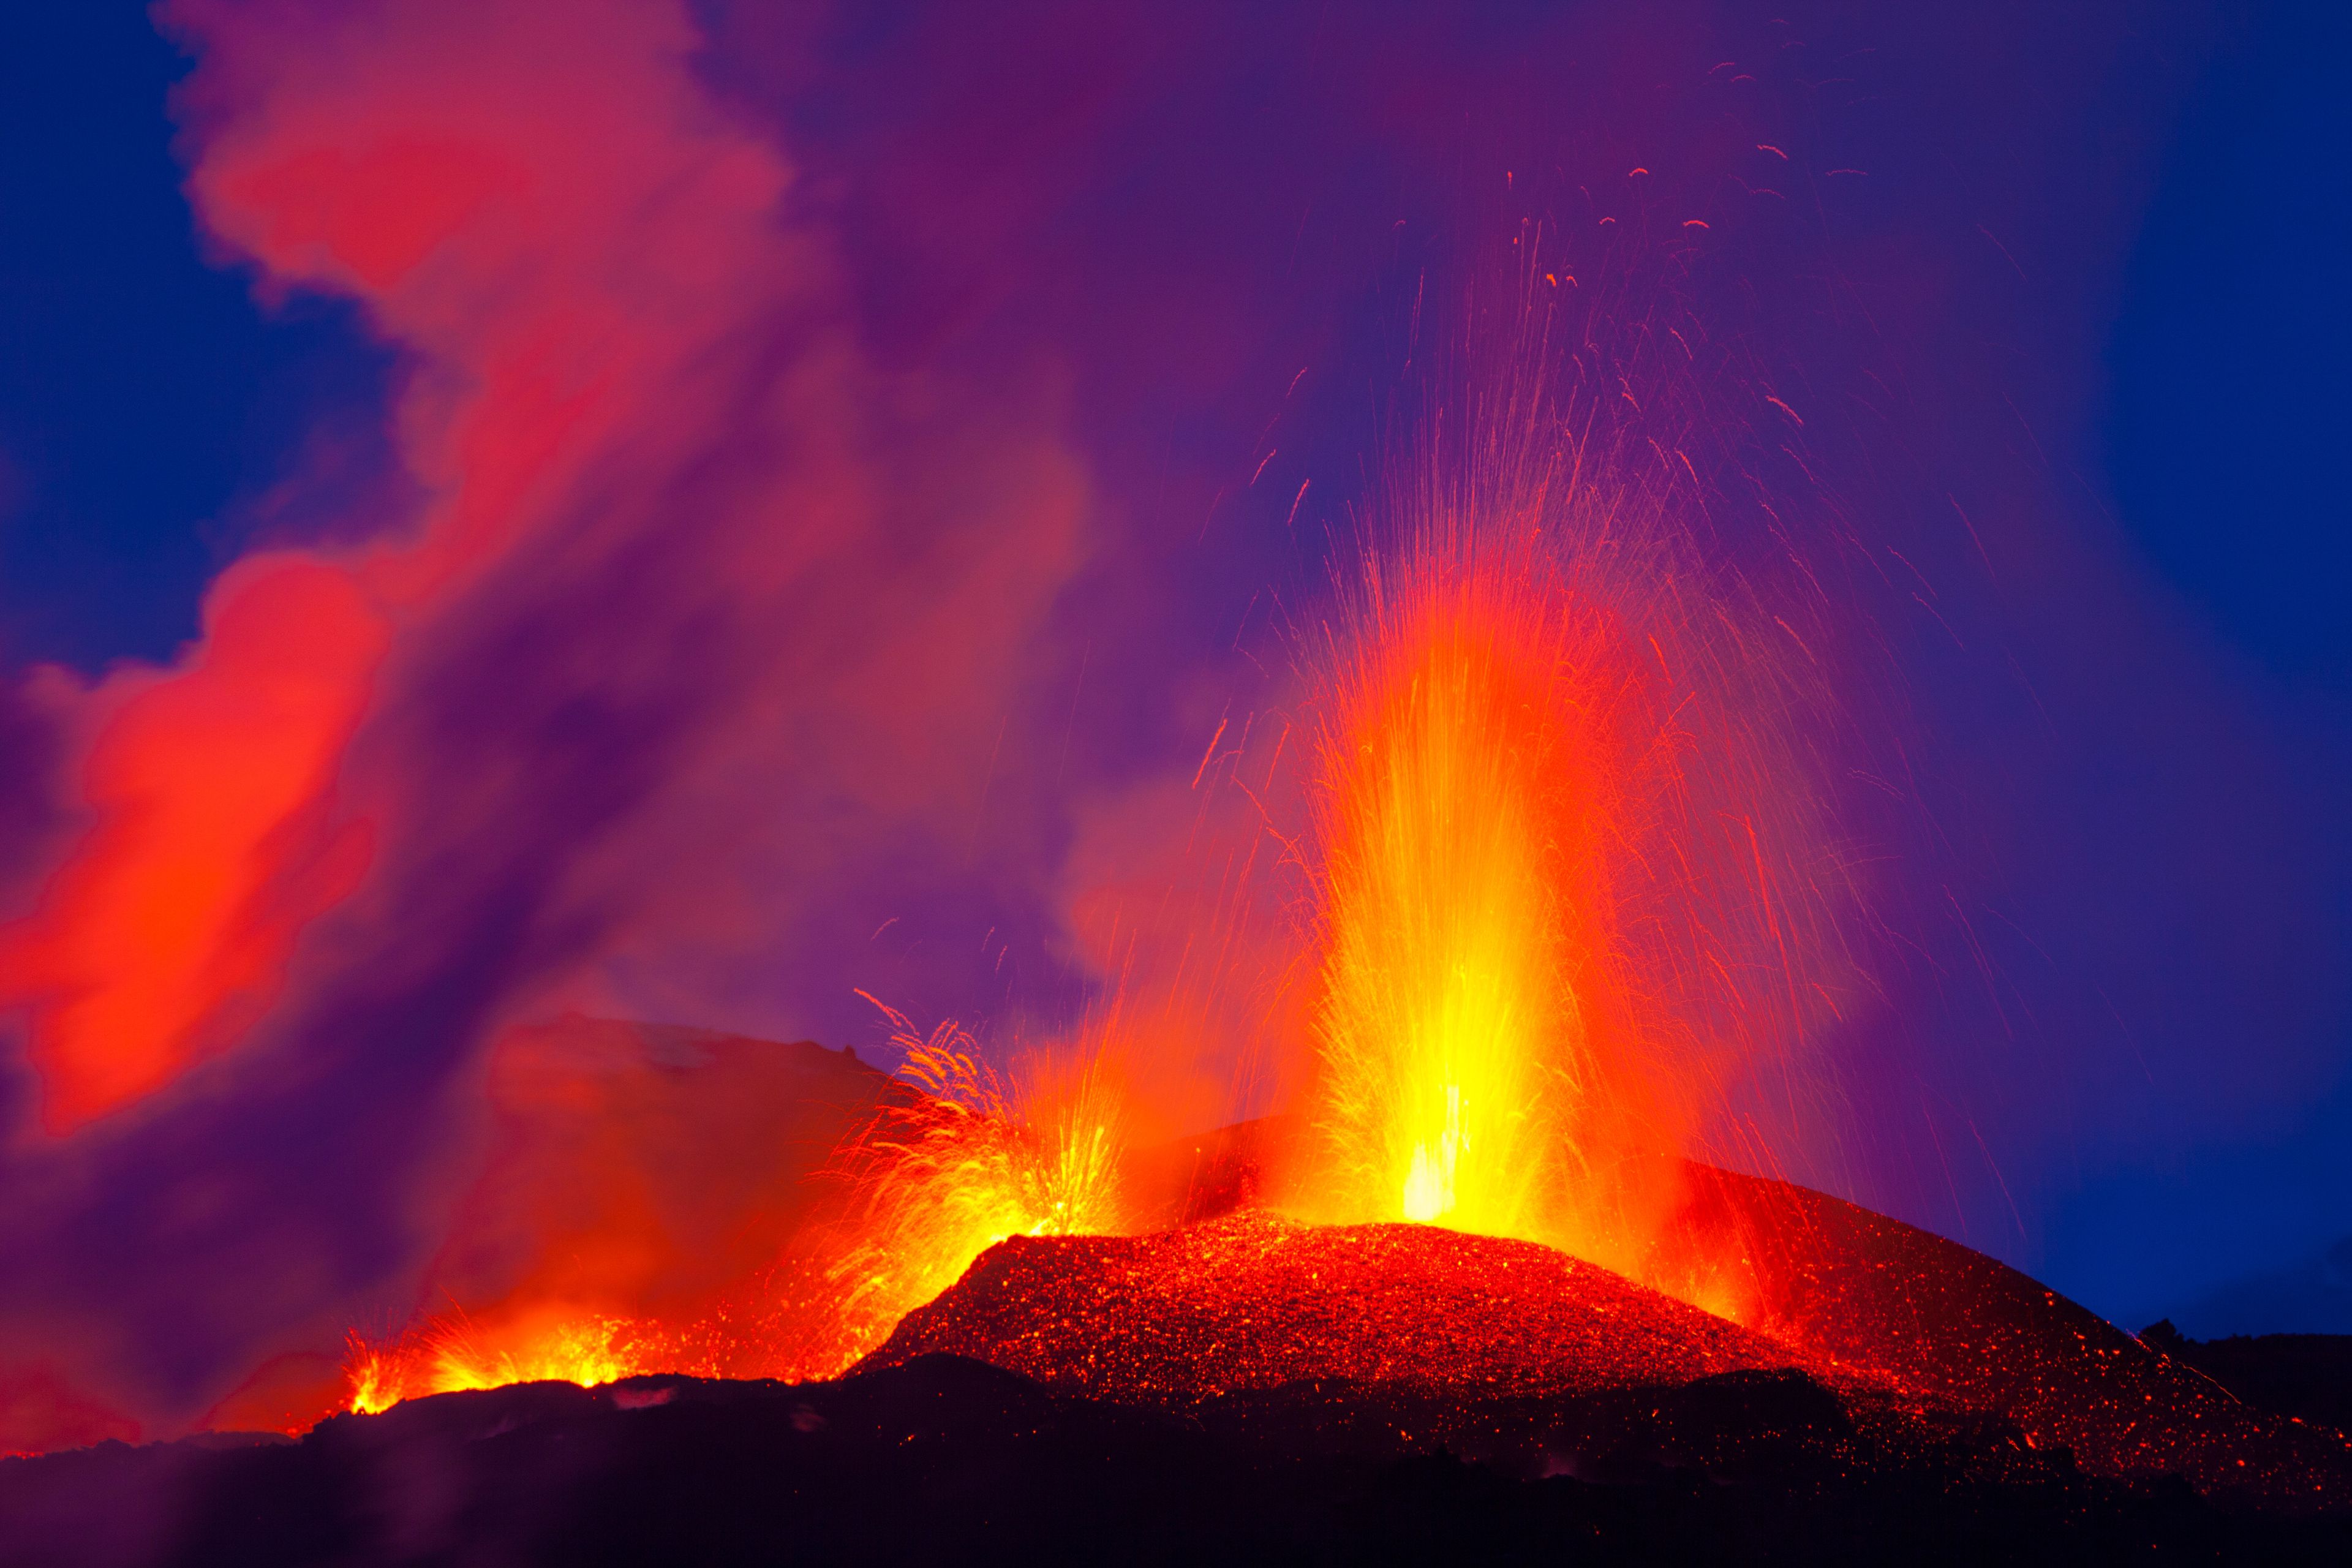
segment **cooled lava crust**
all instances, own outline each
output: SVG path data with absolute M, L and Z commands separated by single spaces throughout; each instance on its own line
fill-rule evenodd
M 1567 1394 L 1624 1386 L 1677 1386 L 1717 1373 L 1791 1368 L 1824 1373 L 1819 1359 L 1543 1246 L 1414 1225 L 1307 1226 L 1254 1210 L 1174 1231 L 1138 1237 L 1016 1237 L 993 1247 L 946 1293 L 908 1315 L 865 1365 L 882 1368 L 940 1352 L 987 1362 L 1054 1387 L 1124 1403 L 1181 1406 L 1237 1391 L 1332 1380 L 1443 1390 L 1466 1398 Z

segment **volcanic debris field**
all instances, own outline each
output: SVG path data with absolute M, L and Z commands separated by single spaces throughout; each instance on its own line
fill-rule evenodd
M 1802 1190 L 1727 1176 L 1710 1201 L 1803 1205 L 1815 1215 L 1815 1268 L 1780 1304 L 1834 1312 L 1876 1366 L 1751 1331 L 1548 1248 L 1413 1225 L 1313 1227 L 1252 1210 L 1143 1237 L 1016 1238 L 997 1246 L 847 1376 L 803 1385 L 653 1376 L 593 1388 L 538 1383 L 412 1400 L 379 1415 L 336 1415 L 301 1437 L 223 1434 L 133 1449 L 120 1444 L 0 1463 L 1 1559 L 11 1564 L 1041 1561 L 1546 1562 L 2345 1562 L 2352 1552 L 2352 1447 L 2336 1429 L 2266 1410 L 1976 1253 Z M 1899 1311 L 1943 1341 L 1885 1327 Z

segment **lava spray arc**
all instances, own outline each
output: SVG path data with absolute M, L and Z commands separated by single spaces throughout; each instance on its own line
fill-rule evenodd
M 1835 868 L 1810 735 L 1824 690 L 1787 616 L 1766 612 L 1748 581 L 1698 550 L 1687 521 L 1699 508 L 1680 456 L 1643 439 L 1634 463 L 1521 416 L 1483 441 L 1438 443 L 1422 480 L 1402 491 L 1393 542 L 1373 550 L 1309 660 L 1320 693 L 1312 846 L 1317 933 L 1312 1171 L 1298 1203 L 1319 1218 L 1412 1220 L 1548 1242 L 1732 1316 L 1747 1315 L 1736 1262 L 1692 1257 L 1669 1221 L 1680 1200 L 1677 1153 L 1774 1163 L 1787 1128 L 1765 1136 L 1751 1111 L 1759 1087 L 1806 1099 L 1796 1044 L 1851 976 L 1837 939 L 1837 912 L 1853 888 Z
M 821 1260 L 812 1273 L 826 1345 L 819 1359 L 845 1368 L 883 1342 L 902 1316 L 952 1284 L 982 1252 L 1011 1237 L 1109 1233 L 1124 1228 L 1118 1171 L 1126 1137 L 1124 1100 L 1099 1038 L 1068 1057 L 1032 1056 L 1015 1082 L 1007 1083 L 979 1059 L 973 1037 L 951 1021 L 923 1035 L 903 1014 L 883 1005 L 904 1060 L 898 1077 L 919 1091 L 885 1108 L 836 1157 L 836 1174 L 850 1184 L 849 1207 L 838 1224 L 816 1234 Z
M 1027 1052 L 1008 1077 L 987 1066 L 970 1033 L 950 1021 L 924 1034 L 898 1011 L 882 1006 L 903 1064 L 872 1109 L 805 1182 L 820 1197 L 764 1268 L 703 1298 L 669 1298 L 651 1306 L 542 1279 L 522 1280 L 500 1299 L 451 1306 L 384 1340 L 351 1334 L 342 1365 L 344 1407 L 373 1414 L 408 1398 L 546 1379 L 592 1385 L 656 1373 L 800 1381 L 836 1377 L 881 1343 L 906 1313 L 952 1284 L 982 1252 L 1010 1237 L 1082 1234 L 1122 1229 L 1126 1207 L 1119 1170 L 1127 1136 L 1125 1099 L 1108 1048 L 1121 1024 L 1113 1011 L 1066 1049 Z M 624 1223 L 593 1241 L 623 1252 L 655 1242 L 639 1210 L 624 1205 Z

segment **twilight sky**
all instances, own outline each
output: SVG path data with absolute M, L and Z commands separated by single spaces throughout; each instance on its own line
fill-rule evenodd
M 161 7 L 19 7 L 0 60 L 0 1368 L 75 1367 L 137 1340 L 156 1408 L 190 1407 L 412 1269 L 463 1156 L 472 1074 L 499 1029 L 567 1006 L 865 1047 L 884 1033 L 860 990 L 1005 1042 L 1062 1026 L 1124 965 L 1149 980 L 1198 846 L 1229 813 L 1196 789 L 1213 737 L 1295 701 L 1292 658 L 1415 421 L 1475 399 L 1446 335 L 1539 245 L 1580 331 L 1612 342 L 1679 323 L 1695 388 L 1679 405 L 1723 561 L 1808 577 L 1834 634 L 1840 843 L 1865 888 L 1867 987 L 1809 1047 L 1821 1126 L 1782 1155 L 1790 1173 L 1972 1243 L 2133 1327 L 2168 1310 L 2193 1331 L 2352 1328 L 2352 1293 L 2212 1294 L 2246 1277 L 2303 1268 L 2352 1228 L 2352 617 L 2345 615 L 2346 103 L 2334 77 L 2352 27 L 2312 6 L 1744 4 L 778 5 L 671 0 L 176 0 Z M 1263 1083 L 1190 1075 L 1202 1120 L 1263 1109 Z

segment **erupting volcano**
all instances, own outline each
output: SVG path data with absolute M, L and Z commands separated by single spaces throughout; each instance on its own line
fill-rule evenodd
M 613 1389 L 610 1410 L 698 1409 L 712 1389 L 852 1389 L 977 1362 L 1084 1407 L 1135 1411 L 1293 1454 L 1448 1452 L 1517 1475 L 1607 1477 L 1665 1468 L 1799 1464 L 1827 1477 L 2084 1486 L 2105 1508 L 2168 1475 L 2213 1495 L 2309 1511 L 2352 1496 L 2352 1440 L 2243 1405 L 2167 1357 L 1980 1255 L 1800 1187 L 1697 1162 L 1747 1079 L 1801 1073 L 1784 1047 L 1824 996 L 1839 910 L 1787 650 L 1798 632 L 1696 547 L 1673 482 L 1648 485 L 1554 420 L 1475 442 L 1475 458 L 1402 489 L 1401 515 L 1300 657 L 1307 828 L 1283 863 L 1297 878 L 1296 1105 L 1276 1116 L 1144 1146 L 1124 1001 L 1005 1072 L 954 1022 L 926 1030 L 881 1002 L 895 1074 L 805 1045 L 791 1066 L 758 1042 L 574 1018 L 509 1037 L 491 1083 L 507 1131 L 436 1282 L 446 1302 L 387 1336 L 350 1335 L 339 1403 L 366 1419 L 439 1396 L 548 1383 Z M 737 1132 L 772 1146 L 681 1177 L 723 1098 Z M 230 1401 L 307 1430 L 300 1379 Z M 830 1421 L 803 1398 L 789 1419 L 803 1433 Z
M 304 1562 L 1391 1558 L 2084 1560 L 2240 1549 L 2338 1560 L 2352 1523 L 2352 1452 L 2331 1342 L 2200 1348 L 2197 1294 L 2305 1245 L 2333 1164 L 2269 1142 L 2341 1077 L 2339 756 L 2299 750 L 2314 704 L 2233 685 L 2109 516 L 2081 435 L 2112 392 L 2059 317 L 2141 297 L 2058 244 L 2142 199 L 2192 27 L 2011 17 L 1834 16 L 1737 4 L 1470 7 L 769 6 L 723 0 L 160 0 L 147 173 L 185 276 L 144 334 L 187 363 L 132 437 L 43 425 L 155 276 L 99 298 L 34 395 L 1 383 L 0 694 L 0 1563 Z M 33 342 L 89 258 L 0 289 L 0 324 Z M 139 531 L 100 503 L 177 463 L 203 479 Z M 129 177 L 72 165 L 92 202 Z M 170 247 L 106 242 L 134 272 Z
M 509 1037 L 492 1082 L 509 1132 L 435 1283 L 446 1302 L 386 1337 L 351 1336 L 340 1403 L 366 1417 L 430 1396 L 544 1382 L 619 1386 L 617 1409 L 672 1401 L 681 1377 L 803 1387 L 910 1374 L 940 1355 L 989 1364 L 1065 1397 L 1305 1444 L 1406 1452 L 1434 1446 L 1519 1473 L 1583 1472 L 1645 1445 L 1734 1442 L 1709 1424 L 1760 1420 L 1839 1474 L 1941 1473 L 2048 1449 L 2091 1486 L 2181 1475 L 2207 1492 L 2306 1508 L 2339 1503 L 2352 1486 L 2352 1447 L 2342 1435 L 2243 1408 L 2193 1373 L 1984 1257 L 1799 1187 L 1699 1163 L 1711 1140 L 1773 1157 L 1733 1111 L 1741 1086 L 1803 1076 L 1790 1045 L 1834 997 L 1840 883 L 1807 736 L 1819 690 L 1791 672 L 1813 650 L 1749 584 L 1697 549 L 1685 488 L 1583 437 L 1528 399 L 1515 429 L 1436 444 L 1297 659 L 1306 744 L 1289 752 L 1306 807 L 1281 866 L 1294 879 L 1295 1106 L 1247 1123 L 1149 1144 L 1126 999 L 1003 1070 L 954 1022 L 927 1030 L 878 1000 L 896 1073 L 804 1045 L 789 1072 L 758 1042 L 577 1019 Z M 740 1135 L 776 1137 L 754 1173 L 738 1156 L 678 1184 L 678 1163 L 712 1130 L 720 1096 Z
M 1678 1156 L 1714 1108 L 1707 1098 L 1756 1056 L 1766 1007 L 1737 994 L 1734 972 L 1787 985 L 1800 966 L 1787 888 L 1794 847 L 1764 837 L 1801 819 L 1802 780 L 1763 712 L 1728 723 L 1733 695 L 1706 680 L 1732 665 L 1711 652 L 1745 607 L 1704 595 L 1705 569 L 1672 515 L 1675 494 L 1610 493 L 1557 422 L 1477 441 L 1478 464 L 1405 489 L 1393 547 L 1375 550 L 1302 668 L 1317 725 L 1307 848 L 1313 1021 L 1303 1047 L 1307 1137 L 1252 1180 L 1273 1226 L 1399 1221 L 1542 1244 L 1718 1313 L 1753 1312 L 1739 1247 L 1666 1225 L 1680 1191 Z M 1031 1056 L 1007 1083 L 952 1022 L 928 1033 L 879 1002 L 900 1066 L 865 1119 L 807 1178 L 815 1205 L 760 1270 L 660 1319 L 523 1282 L 508 1300 L 434 1317 L 385 1344 L 355 1338 L 345 1372 L 352 1410 L 376 1412 L 404 1397 L 552 1377 L 592 1385 L 646 1373 L 833 1376 L 860 1360 L 992 1247 L 1016 1237 L 1122 1235 L 1177 1214 L 1129 1164 L 1116 1005 L 1091 1037 Z M 1174 1264 L 1146 1249 L 1209 1296 L 1265 1289 L 1228 1247 Z M 1334 1264 L 1334 1301 L 1376 1292 L 1380 1263 Z M 1753 1350 L 1661 1363 L 1720 1370 L 1769 1359 Z M 1427 1247 L 1378 1251 L 1402 1268 L 1427 1267 Z M 1625 1369 L 1652 1365 L 1648 1350 L 1627 1343 Z M 1327 1345 L 1332 1367 L 1369 1355 Z M 1737 1032 L 1707 1037 L 1709 1023 L 1737 1016 Z M 1584 1352 L 1588 1382 L 1610 1351 Z M 1033 1354 L 1018 1370 L 1057 1380 Z
M 986 1363 L 1068 1395 L 1188 1415 L 1310 1391 L 1322 1417 L 1528 1465 L 1591 1400 L 1770 1374 L 1821 1390 L 1897 1456 L 1941 1452 L 1955 1424 L 1991 1420 L 2105 1477 L 2184 1474 L 2207 1489 L 2310 1505 L 2352 1486 L 2352 1444 L 2242 1408 L 2170 1361 L 1979 1255 L 1786 1184 L 1728 1173 L 1686 1158 L 1737 1077 L 1767 1053 L 1770 1005 L 1812 970 L 1798 945 L 1829 928 L 1819 886 L 1798 897 L 1815 809 L 1771 679 L 1739 668 L 1769 641 L 1742 632 L 1754 602 L 1705 590 L 1708 570 L 1674 527 L 1669 489 L 1640 507 L 1606 506 L 1570 441 L 1454 487 L 1423 486 L 1394 552 L 1376 551 L 1303 665 L 1315 717 L 1303 971 L 1312 995 L 1297 1111 L 1139 1149 L 1112 1022 L 1001 1075 L 954 1023 L 926 1031 L 882 1005 L 900 1067 L 887 1079 L 844 1058 L 832 1071 L 843 1132 L 790 1178 L 802 1206 L 761 1265 L 687 1300 L 593 1301 L 527 1279 L 482 1310 L 438 1314 L 381 1344 L 355 1337 L 344 1368 L 349 1409 L 370 1415 L 418 1396 L 553 1379 L 591 1387 L 663 1374 L 807 1381 L 872 1376 L 940 1353 Z M 653 1237 L 625 1211 L 587 1242 L 623 1251 Z

